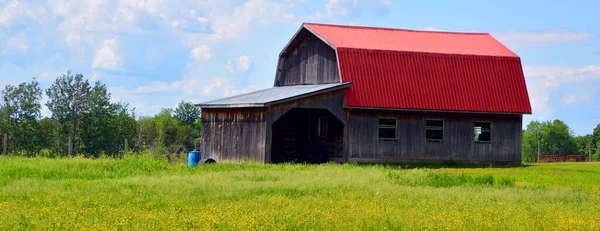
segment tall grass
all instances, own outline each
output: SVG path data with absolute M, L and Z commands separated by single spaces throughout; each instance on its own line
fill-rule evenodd
M 459 230 L 524 230 L 563 229 L 600 230 L 600 220 L 596 218 L 600 207 L 600 165 L 595 163 L 548 164 L 509 168 L 466 168 L 437 166 L 433 168 L 400 168 L 376 165 L 331 164 L 315 165 L 292 164 L 268 165 L 253 163 L 240 164 L 220 163 L 189 168 L 183 164 L 169 164 L 167 160 L 147 155 L 130 155 L 121 159 L 99 158 L 94 160 L 82 158 L 29 158 L 0 156 L 0 230 L 186 230 L 190 229 L 209 230 L 428 230 L 450 229 Z
M 422 169 L 411 169 L 402 171 L 394 170 L 389 170 L 386 172 L 386 176 L 395 182 L 402 185 L 413 186 L 449 187 L 464 186 L 495 186 L 510 187 L 514 186 L 515 182 L 514 178 L 503 176 L 495 176 L 491 174 L 479 174 L 457 173 L 447 173 L 442 170 Z

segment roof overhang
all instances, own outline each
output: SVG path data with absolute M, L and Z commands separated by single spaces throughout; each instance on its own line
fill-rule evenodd
M 261 108 L 291 101 L 316 95 L 343 89 L 350 87 L 353 84 L 348 82 L 346 83 L 323 84 L 307 85 L 284 86 L 278 87 L 274 87 L 248 93 L 206 102 L 197 104 L 194 105 L 201 108 Z

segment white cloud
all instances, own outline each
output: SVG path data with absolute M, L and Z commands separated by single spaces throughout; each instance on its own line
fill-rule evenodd
M 45 79 L 49 77 L 49 73 L 47 72 L 45 72 L 39 75 L 39 79 Z
M 118 57 L 116 53 L 117 45 L 116 39 L 112 38 L 114 39 L 109 39 L 104 41 L 102 46 L 97 49 L 96 54 L 93 61 L 92 68 L 110 69 L 113 70 L 120 68 L 122 64 L 120 57 Z
M 358 0 L 328 0 L 328 1 L 325 5 L 325 7 L 327 11 L 327 16 L 331 18 L 349 17 L 352 16 L 358 12 L 357 6 L 358 4 Z
M 198 47 L 197 47 L 191 51 L 191 55 L 194 60 L 199 61 L 208 61 L 212 59 L 212 55 L 210 49 L 207 45 L 203 45 Z
M 550 105 L 550 99 L 551 93 L 560 90 L 562 86 L 575 86 L 578 92 L 569 92 L 566 97 L 562 99 L 562 104 L 572 104 L 578 99 L 586 101 L 590 99 L 589 94 L 594 94 L 580 88 L 590 84 L 592 80 L 600 80 L 600 66 L 591 65 L 582 67 L 564 67 L 542 66 L 528 66 L 524 67 L 524 73 L 526 77 L 528 91 L 532 107 L 534 119 L 544 120 L 552 117 L 552 105 Z
M 155 81 L 148 85 L 139 86 L 133 90 L 128 92 L 135 94 L 148 93 L 158 93 L 173 92 L 177 91 L 182 88 L 183 85 L 181 81 L 167 82 Z
M 29 48 L 29 43 L 28 38 L 25 34 L 21 33 L 12 36 L 6 41 L 6 45 L 2 53 L 4 54 L 13 53 L 22 54 L 27 52 Z
M 567 95 L 569 96 L 565 96 L 562 101 L 564 103 L 562 104 L 568 105 L 573 103 L 577 100 L 576 99 L 575 95 Z
M 247 72 L 250 68 L 255 58 L 252 56 L 240 56 L 237 60 L 232 62 L 231 60 L 226 64 L 225 69 L 226 71 L 231 72 Z
M 556 29 L 542 32 L 515 32 L 493 33 L 494 37 L 505 44 L 510 47 L 516 48 L 521 47 L 530 47 L 547 46 L 560 44 L 574 41 L 590 39 L 593 35 L 591 33 L 577 32 L 561 29 Z

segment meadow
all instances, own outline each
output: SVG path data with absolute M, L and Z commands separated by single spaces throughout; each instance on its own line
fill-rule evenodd
M 0 230 L 262 230 L 483 230 L 600 230 L 600 163 L 565 163 L 526 165 L 510 167 L 494 166 L 363 165 L 343 164 L 304 165 L 299 164 L 263 165 L 254 163 L 238 164 L 221 163 L 190 168 L 182 164 L 173 164 L 147 156 L 131 156 L 120 159 L 104 158 L 97 159 L 73 158 L 32 158 L 0 156 Z

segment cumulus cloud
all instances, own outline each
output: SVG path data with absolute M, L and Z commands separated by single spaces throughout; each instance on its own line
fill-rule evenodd
M 581 67 L 566 67 L 544 66 L 528 66 L 524 67 L 524 73 L 526 77 L 527 85 L 533 111 L 533 118 L 543 120 L 552 117 L 552 110 L 550 101 L 551 93 L 556 92 L 560 89 L 566 87 L 579 90 L 573 92 L 569 92 L 562 98 L 562 103 L 566 105 L 575 103 L 579 100 L 588 101 L 590 98 L 589 94 L 593 94 L 595 91 L 594 85 L 592 81 L 596 81 L 600 80 L 600 66 L 592 65 Z
M 244 56 L 240 56 L 237 60 L 233 61 L 229 60 L 225 67 L 225 70 L 229 72 L 247 72 L 250 68 L 254 60 L 254 56 L 248 56 L 242 55 Z
M 117 47 L 117 43 L 116 39 L 109 39 L 104 41 L 101 47 L 97 49 L 96 54 L 93 60 L 92 68 L 109 69 L 114 70 L 120 67 L 122 63 L 120 57 L 117 56 L 116 51 Z
M 521 47 L 534 47 L 555 45 L 574 41 L 590 39 L 594 36 L 590 33 L 578 32 L 562 29 L 554 29 L 549 31 L 537 32 L 515 32 L 493 33 L 494 37 L 508 46 L 516 48 Z
M 212 59 L 212 55 L 210 49 L 207 45 L 202 45 L 198 47 L 197 47 L 191 51 L 191 55 L 194 60 L 199 61 L 208 61 Z
M 11 53 L 25 53 L 28 51 L 29 47 L 29 43 L 28 38 L 25 34 L 21 33 L 12 36 L 6 41 L 6 45 L 2 53 L 4 54 Z

